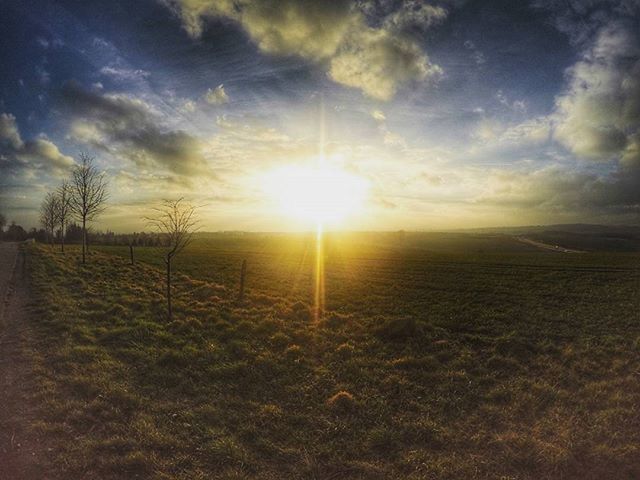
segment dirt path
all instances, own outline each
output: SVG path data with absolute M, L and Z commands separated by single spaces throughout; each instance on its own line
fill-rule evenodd
M 43 448 L 36 437 L 30 434 L 27 427 L 33 421 L 34 415 L 33 403 L 27 400 L 33 387 L 33 376 L 31 370 L 31 358 L 29 354 L 29 334 L 27 322 L 28 289 L 22 266 L 22 256 L 19 251 L 19 246 L 14 243 L 0 243 L 0 479 L 24 480 L 46 479 L 50 476 L 41 468 Z
M 553 245 L 534 240 L 524 237 L 519 236 L 514 238 L 523 243 L 545 250 L 553 251 L 563 253 L 585 253 L 584 251 L 572 249 L 568 249 L 557 245 Z

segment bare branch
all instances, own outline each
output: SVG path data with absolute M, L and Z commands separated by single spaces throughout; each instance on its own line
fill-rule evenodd
M 45 197 L 40 208 L 40 222 L 49 237 L 51 242 L 53 240 L 54 232 L 57 223 L 59 207 L 59 199 L 57 195 L 49 191 Z
M 191 241 L 193 234 L 199 229 L 197 219 L 195 218 L 197 207 L 184 200 L 184 198 L 180 198 L 176 200 L 163 200 L 160 206 L 152 208 L 154 214 L 150 216 L 144 217 L 149 226 L 166 235 L 168 239 L 168 247 L 167 258 L 169 259 L 181 252 Z
M 86 223 L 94 219 L 104 211 L 106 201 L 108 197 L 107 187 L 107 183 L 104 177 L 104 173 L 98 171 L 94 163 L 95 158 L 85 153 L 81 153 L 80 156 L 81 163 L 73 169 L 70 188 L 71 192 L 69 205 L 72 213 L 82 222 L 83 236 L 83 264 L 85 259 L 86 239 Z
M 105 203 L 108 198 L 107 183 L 104 177 L 104 173 L 98 171 L 94 163 L 95 159 L 85 153 L 80 153 L 81 164 L 77 166 L 73 171 L 71 181 L 71 196 L 70 201 L 71 209 L 76 216 L 81 220 L 90 221 L 106 209 Z
M 163 200 L 159 206 L 152 209 L 154 213 L 152 216 L 144 217 L 150 226 L 167 236 L 169 241 L 165 261 L 167 269 L 167 308 L 168 318 L 172 319 L 171 270 L 173 257 L 178 254 L 191 242 L 193 234 L 198 228 L 198 223 L 195 217 L 197 207 L 184 200 L 184 198 L 180 198 L 176 200 Z

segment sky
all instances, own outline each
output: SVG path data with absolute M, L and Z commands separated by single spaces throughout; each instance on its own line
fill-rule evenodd
M 333 227 L 354 230 L 423 230 L 562 223 L 640 224 L 640 0 L 423 1 L 373 0 L 0 0 L 0 213 L 26 226 L 36 226 L 41 199 L 68 175 L 81 152 L 92 154 L 109 182 L 109 206 L 93 228 L 121 232 L 145 229 L 144 215 L 161 199 L 184 197 L 199 206 L 203 230 L 273 231 L 307 229 L 309 221 L 287 218 L 264 184 L 274 170 L 314 165 L 320 155 L 329 166 L 361 180 L 367 187 L 363 206 Z

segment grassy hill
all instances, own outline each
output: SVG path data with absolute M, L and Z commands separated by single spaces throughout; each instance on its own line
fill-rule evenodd
M 340 236 L 327 240 L 327 314 L 317 323 L 311 317 L 313 244 L 311 236 L 255 236 L 242 240 L 221 236 L 198 241 L 176 261 L 175 320 L 165 320 L 160 251 L 138 248 L 136 265 L 128 265 L 128 252 L 113 246 L 91 254 L 89 265 L 81 266 L 74 250 L 65 255 L 34 245 L 30 260 L 33 295 L 33 356 L 39 388 L 33 400 L 42 405 L 40 419 L 31 427 L 51 445 L 50 461 L 59 478 L 324 478 L 521 478 L 633 478 L 640 475 L 640 294 L 640 258 L 629 254 L 567 255 L 533 252 L 523 245 L 511 253 L 484 253 L 465 247 L 440 251 L 432 245 L 389 236 L 375 242 Z M 242 305 L 235 301 L 240 261 L 247 258 L 249 295 Z

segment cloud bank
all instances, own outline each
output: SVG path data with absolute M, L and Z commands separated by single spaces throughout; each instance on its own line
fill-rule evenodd
M 604 27 L 599 31 L 593 44 L 583 54 L 582 59 L 568 70 L 568 90 L 557 98 L 557 121 L 556 138 L 578 156 L 596 160 L 605 160 L 620 158 L 626 164 L 640 166 L 639 144 L 640 136 L 640 29 L 632 30 L 633 25 L 622 22 L 617 22 Z
M 179 14 L 186 30 L 193 37 L 201 37 L 207 19 L 217 18 L 231 20 L 239 24 L 261 51 L 269 54 L 285 56 L 294 55 L 325 66 L 329 77 L 337 83 L 360 90 L 370 97 L 385 101 L 390 100 L 403 84 L 437 77 L 441 72 L 441 68 L 430 62 L 414 33 L 441 22 L 447 16 L 444 9 L 413 1 L 404 2 L 377 26 L 369 26 L 365 15 L 366 3 L 362 5 L 346 0 L 319 1 L 314 0 L 167 0 L 165 2 Z
M 145 101 L 120 94 L 110 94 L 83 89 L 79 84 L 71 82 L 64 86 L 61 97 L 63 107 L 69 110 L 72 116 L 69 135 L 76 141 L 130 160 L 140 169 L 150 171 L 155 174 L 165 171 L 188 182 L 191 177 L 209 174 L 204 154 L 205 146 L 200 139 L 181 130 L 171 130 L 163 126 L 159 115 Z
M 21 177 L 32 177 L 38 174 L 54 176 L 63 176 L 74 164 L 73 158 L 62 154 L 57 146 L 43 135 L 26 141 L 22 139 L 15 117 L 8 113 L 0 113 L 0 172 L 2 177 L 8 176 Z
M 553 111 L 548 115 L 503 130 L 489 142 L 496 148 L 511 146 L 542 148 L 550 138 L 566 149 L 579 164 L 573 165 L 560 161 L 524 171 L 495 171 L 489 178 L 484 193 L 478 197 L 477 202 L 504 205 L 520 208 L 534 208 L 550 212 L 577 212 L 583 215 L 617 216 L 622 221 L 637 222 L 640 211 L 640 20 L 640 3 L 623 1 L 596 0 L 588 2 L 536 2 L 537 6 L 551 9 L 554 23 L 580 50 L 579 60 L 566 71 L 566 86 L 556 98 Z

